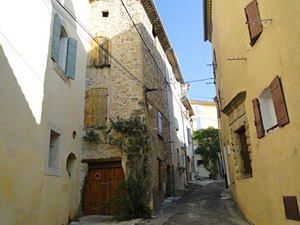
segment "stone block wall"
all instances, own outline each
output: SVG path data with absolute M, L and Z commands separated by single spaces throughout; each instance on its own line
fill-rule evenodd
M 134 20 L 155 61 L 149 53 L 127 14 L 121 2 L 112 0 L 101 0 L 99 1 L 90 1 L 90 21 L 89 29 L 96 36 L 103 36 L 109 38 L 110 44 L 109 51 L 111 55 L 109 58 L 109 64 L 100 68 L 89 64 L 91 57 L 88 58 L 88 67 L 86 77 L 86 90 L 94 88 L 106 88 L 108 92 L 107 101 L 107 122 L 110 118 L 116 120 L 118 117 L 126 119 L 133 115 L 137 115 L 146 119 L 146 123 L 150 137 L 152 152 L 150 156 L 150 163 L 152 191 L 153 200 L 151 205 L 155 206 L 159 204 L 166 195 L 166 188 L 171 185 L 166 183 L 173 179 L 167 178 L 167 166 L 171 166 L 170 138 L 169 130 L 168 107 L 166 88 L 166 83 L 164 79 L 165 73 L 165 58 L 163 50 L 158 41 L 153 37 L 152 30 L 152 26 L 142 6 L 139 1 L 133 0 L 123 1 Z M 102 144 L 96 144 L 83 141 L 82 148 L 82 159 L 89 159 L 122 157 L 122 164 L 125 174 L 127 174 L 126 169 L 127 155 L 121 152 L 118 148 Z M 157 113 L 158 109 L 162 115 L 162 121 L 163 133 L 162 137 L 158 137 L 158 122 Z M 84 182 L 88 169 L 87 165 L 83 164 L 81 171 L 81 194 L 84 184 Z M 158 89 L 155 91 L 144 93 L 145 87 Z M 147 103 L 154 107 L 150 111 L 146 105 L 146 95 L 147 97 Z M 108 17 L 103 17 L 101 12 L 108 12 Z M 101 133 L 100 130 L 94 129 L 97 133 Z M 158 172 L 159 166 L 160 161 L 160 172 Z M 160 186 L 158 183 L 159 179 L 161 182 Z

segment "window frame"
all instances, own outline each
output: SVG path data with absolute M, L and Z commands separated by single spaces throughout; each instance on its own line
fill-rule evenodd
M 48 137 L 45 163 L 45 173 L 46 175 L 57 176 L 61 176 L 61 157 L 62 141 L 62 137 L 63 135 L 61 130 L 52 124 L 49 124 L 48 126 L 48 130 L 47 135 Z M 50 155 L 51 136 L 51 133 L 52 131 L 59 135 L 58 138 L 60 138 L 56 141 L 58 142 L 57 145 L 58 150 L 57 151 L 57 168 L 52 167 L 49 165 Z

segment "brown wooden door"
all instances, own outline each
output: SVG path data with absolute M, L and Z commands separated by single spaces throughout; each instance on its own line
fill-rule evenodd
M 89 164 L 89 169 L 88 174 L 85 181 L 83 197 L 83 213 L 86 215 L 111 215 L 113 212 L 113 206 L 109 204 L 103 204 L 113 198 L 117 189 L 121 182 L 125 180 L 125 176 L 120 162 L 119 163 L 113 162 L 114 163 L 106 162 L 104 163 L 97 163 Z

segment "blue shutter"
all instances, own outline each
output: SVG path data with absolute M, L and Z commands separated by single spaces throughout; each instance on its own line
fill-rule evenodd
M 68 77 L 74 80 L 75 78 L 76 63 L 77 45 L 77 40 L 73 39 L 74 38 L 69 38 L 68 41 L 67 57 L 66 68 L 66 72 L 65 72 Z
M 51 58 L 56 62 L 58 62 L 59 56 L 60 42 L 61 26 L 61 22 L 58 14 L 56 12 L 54 15 L 53 27 L 52 38 L 51 54 Z

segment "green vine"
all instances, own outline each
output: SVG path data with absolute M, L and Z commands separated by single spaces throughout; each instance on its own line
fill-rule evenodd
M 99 134 L 92 129 L 88 130 L 86 130 L 86 133 L 84 137 L 83 135 L 83 139 L 91 143 L 93 142 L 95 143 L 99 143 L 101 139 L 100 138 Z
M 116 215 L 118 220 L 127 220 L 137 218 L 148 218 L 152 215 L 152 211 L 149 205 L 150 201 L 151 186 L 150 183 L 150 173 L 148 156 L 151 152 L 149 137 L 145 123 L 138 117 L 134 117 L 127 119 L 121 119 L 119 118 L 115 121 L 110 118 L 110 127 L 103 126 L 97 128 L 102 131 L 102 136 L 101 143 L 104 143 L 119 147 L 124 152 L 127 154 L 127 167 L 129 174 L 126 180 L 120 184 L 115 194 L 114 198 L 98 207 L 102 207 L 108 204 L 114 205 Z

